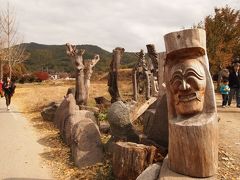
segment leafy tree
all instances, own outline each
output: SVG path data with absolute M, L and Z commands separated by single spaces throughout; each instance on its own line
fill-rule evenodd
M 212 16 L 210 15 L 206 17 L 204 23 L 207 36 L 207 51 L 210 63 L 210 71 L 214 74 L 218 72 L 220 67 L 225 68 L 231 64 L 232 60 L 240 55 L 240 11 L 233 9 L 228 6 L 223 7 L 225 8 L 214 8 L 215 14 Z

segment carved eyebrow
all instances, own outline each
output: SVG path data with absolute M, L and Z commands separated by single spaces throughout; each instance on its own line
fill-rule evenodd
M 183 79 L 183 74 L 181 69 L 177 70 L 177 71 L 173 73 L 171 80 L 170 78 L 170 80 L 171 85 L 175 80 L 179 80 Z
M 190 73 L 191 74 L 192 74 L 197 78 L 201 80 L 205 79 L 203 78 L 205 77 L 194 69 L 193 68 L 189 68 L 185 71 L 184 76 L 184 77 L 188 77 Z

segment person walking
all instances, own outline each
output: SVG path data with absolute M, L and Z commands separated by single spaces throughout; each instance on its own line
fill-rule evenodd
M 0 94 L 1 98 L 4 97 L 3 84 L 3 82 L 1 78 L 0 81 Z
M 3 83 L 4 97 L 5 95 L 6 102 L 7 110 L 10 110 L 11 97 L 12 97 L 15 91 L 16 86 L 15 85 L 8 76 L 6 82 Z
M 230 92 L 228 104 L 230 107 L 233 98 L 235 94 L 236 96 L 236 105 L 239 109 L 240 107 L 240 73 L 239 71 L 240 65 L 239 63 L 235 63 L 233 68 L 235 69 L 230 73 L 229 78 L 229 82 Z
M 222 107 L 225 108 L 227 104 L 229 97 L 229 95 L 230 89 L 228 85 L 229 82 L 226 78 L 225 80 L 224 78 L 223 83 L 220 87 L 220 91 L 222 95 Z

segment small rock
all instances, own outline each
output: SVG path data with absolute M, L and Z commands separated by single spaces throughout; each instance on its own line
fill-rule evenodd
M 55 114 L 57 109 L 60 105 L 60 103 L 54 102 L 51 103 L 41 111 L 41 115 L 45 121 L 53 121 L 54 119 Z
M 157 180 L 159 176 L 161 167 L 161 164 L 159 163 L 155 163 L 157 164 L 153 164 L 151 165 L 147 168 L 138 176 L 136 180 Z

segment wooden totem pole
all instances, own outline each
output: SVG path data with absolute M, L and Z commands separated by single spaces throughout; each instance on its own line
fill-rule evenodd
M 125 50 L 125 49 L 120 47 L 116 47 L 113 51 L 113 55 L 112 60 L 110 65 L 110 69 L 108 77 L 108 86 L 109 86 L 108 90 L 111 96 L 111 103 L 113 103 L 121 99 L 120 93 L 118 87 L 119 87 L 118 82 L 118 70 L 120 66 L 120 62 L 122 57 Z
M 159 56 L 155 49 L 155 48 L 154 44 L 149 44 L 147 45 L 146 45 L 148 53 L 149 58 L 150 56 L 151 62 L 151 63 L 153 67 L 151 70 L 150 83 L 151 81 L 151 96 L 157 96 L 159 91 L 158 76 Z
M 138 94 L 142 94 L 145 89 L 145 98 L 148 99 L 150 98 L 150 80 L 149 76 L 150 72 L 148 69 L 148 67 L 147 63 L 145 59 L 145 55 L 143 50 L 141 48 L 140 52 L 135 54 L 138 58 L 138 62 L 137 63 L 133 69 L 132 77 L 133 79 L 133 98 L 136 102 Z
M 99 56 L 100 55 L 95 55 L 93 59 L 89 60 L 83 60 L 83 55 L 85 51 L 86 50 L 81 49 L 78 51 L 75 46 L 68 43 L 66 45 L 67 49 L 66 51 L 68 55 L 72 58 L 73 63 L 75 66 L 76 75 L 76 79 L 75 90 L 76 88 L 75 95 L 76 103 L 79 105 L 87 105 L 88 97 L 89 95 L 90 79 L 91 76 L 93 71 L 92 69 L 100 59 Z
M 209 66 L 206 51 L 206 35 L 204 30 L 200 29 L 190 29 L 171 33 L 164 36 L 166 51 L 165 78 L 167 95 L 169 126 L 169 152 L 168 157 L 163 166 L 167 164 L 170 171 L 181 174 L 186 176 L 202 178 L 214 176 L 217 172 L 218 162 L 218 118 L 216 110 L 216 104 L 213 85 L 209 70 Z M 169 173 L 162 169 L 160 175 L 162 179 L 168 179 Z

